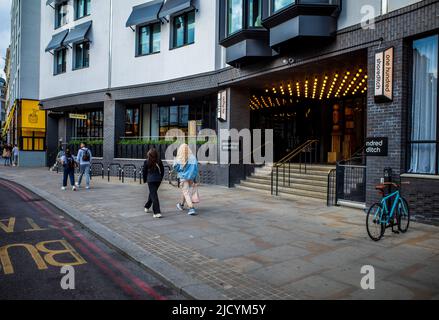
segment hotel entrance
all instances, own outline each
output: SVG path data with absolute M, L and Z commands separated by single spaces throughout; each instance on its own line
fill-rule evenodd
M 298 68 L 292 72 L 283 72 L 266 79 L 263 88 L 252 90 L 249 106 L 251 114 L 251 124 L 253 129 L 274 129 L 274 157 L 275 163 L 308 141 L 316 139 L 315 162 L 322 164 L 334 164 L 339 161 L 351 158 L 355 153 L 360 152 L 364 144 L 366 125 L 366 96 L 368 76 L 364 54 L 360 53 L 346 57 L 341 57 Z

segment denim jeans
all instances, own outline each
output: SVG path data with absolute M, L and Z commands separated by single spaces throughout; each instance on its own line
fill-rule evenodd
M 78 185 L 81 185 L 83 176 L 85 175 L 86 181 L 86 187 L 90 187 L 90 169 L 91 165 L 89 164 L 81 164 L 80 167 L 80 175 L 78 181 Z
M 74 169 L 72 168 L 64 168 L 63 181 L 63 187 L 67 187 L 68 178 L 70 178 L 70 182 L 72 186 L 75 186 L 75 182 Z

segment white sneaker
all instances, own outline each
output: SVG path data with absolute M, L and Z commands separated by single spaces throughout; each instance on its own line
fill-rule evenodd
M 78 188 L 74 187 L 73 186 L 72 191 L 77 191 L 77 189 Z
M 163 218 L 162 217 L 162 215 L 160 214 L 154 214 L 153 217 L 157 219 Z
M 176 206 L 179 211 L 184 211 L 184 206 L 182 204 L 178 203 Z
M 64 191 L 66 190 L 66 187 L 62 187 L 61 190 Z
M 81 186 L 77 183 L 75 183 L 75 186 L 78 188 Z
M 86 190 L 90 190 L 90 186 L 88 186 L 87 185 Z
M 146 208 L 144 209 L 145 213 L 151 213 L 151 209 L 149 208 L 150 209 Z

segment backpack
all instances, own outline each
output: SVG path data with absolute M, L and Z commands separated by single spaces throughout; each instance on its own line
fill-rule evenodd
M 71 156 L 66 158 L 67 162 L 67 168 L 72 169 L 76 168 L 75 167 L 75 162 L 73 157 Z
M 88 149 L 84 150 L 86 151 L 82 151 L 84 152 L 82 156 L 82 161 L 85 162 L 89 162 L 90 160 L 90 154 Z

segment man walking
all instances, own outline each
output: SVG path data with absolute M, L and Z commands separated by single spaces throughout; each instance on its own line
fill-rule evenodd
M 19 156 L 19 149 L 17 145 L 14 145 L 14 146 L 12 150 L 12 154 L 13 164 L 14 167 L 18 166 Z
M 79 188 L 81 185 L 83 177 L 85 174 L 86 184 L 86 190 L 90 189 L 90 171 L 92 159 L 92 155 L 91 150 L 87 148 L 85 143 L 81 143 L 80 149 L 77 156 L 77 160 L 80 166 L 80 175 L 78 181 L 76 185 Z

